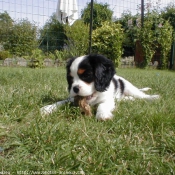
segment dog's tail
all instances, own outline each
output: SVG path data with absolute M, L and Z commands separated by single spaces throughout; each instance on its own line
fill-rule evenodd
M 149 95 L 144 93 L 144 92 L 149 90 L 152 89 L 148 87 L 140 89 L 139 89 L 132 84 L 128 81 L 121 77 L 117 77 L 121 85 L 121 81 L 123 85 L 122 84 L 123 88 L 123 92 L 122 99 L 124 98 L 125 99 L 133 100 L 135 98 L 142 99 L 146 99 L 151 100 L 158 99 L 159 97 L 159 95 Z

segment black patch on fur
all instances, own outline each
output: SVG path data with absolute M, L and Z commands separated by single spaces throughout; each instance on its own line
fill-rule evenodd
M 125 86 L 123 81 L 120 79 L 118 80 L 120 84 L 121 93 L 123 96 Z
M 113 62 L 105 57 L 105 56 L 97 54 L 91 54 L 87 56 L 87 60 L 88 59 L 91 66 L 93 70 L 94 80 L 95 85 L 95 89 L 100 92 L 102 92 L 106 91 L 109 86 L 112 79 L 116 72 L 115 69 Z
M 67 76 L 65 77 L 67 77 L 68 87 L 68 91 L 70 91 L 73 81 L 73 77 L 69 74 L 72 73 L 70 71 L 70 67 L 72 64 L 72 63 L 75 59 L 76 58 L 72 58 L 68 60 L 67 63 L 66 68 L 67 72 Z
M 115 90 L 117 90 L 118 86 L 118 81 L 114 78 L 112 79 L 115 87 Z
M 93 69 L 87 57 L 78 65 L 78 69 L 84 69 L 85 70 L 82 74 L 78 74 L 79 78 L 85 82 L 88 83 L 90 83 L 94 81 L 94 78 Z

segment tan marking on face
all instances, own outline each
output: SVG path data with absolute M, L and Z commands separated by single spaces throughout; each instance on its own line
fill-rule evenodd
M 80 75 L 84 73 L 85 71 L 85 69 L 78 69 L 78 74 L 80 74 Z

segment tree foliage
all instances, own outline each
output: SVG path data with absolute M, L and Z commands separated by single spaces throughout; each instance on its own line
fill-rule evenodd
M 130 11 L 124 11 L 121 16 L 121 18 L 116 22 L 119 22 L 121 25 L 124 31 L 124 35 L 123 48 L 123 56 L 129 56 L 134 55 L 135 45 L 135 40 L 137 39 L 138 27 L 140 27 L 140 17 L 137 15 L 133 16 Z
M 168 20 L 172 27 L 173 27 L 173 28 L 175 32 L 175 4 L 170 4 L 162 10 L 161 15 L 163 19 Z
M 160 55 L 161 53 L 160 59 L 159 68 L 165 69 L 168 65 L 169 57 L 168 58 L 171 48 L 171 46 L 173 38 L 172 36 L 173 32 L 172 26 L 170 25 L 168 21 L 166 21 L 161 18 L 155 18 L 155 16 L 154 15 L 152 19 L 151 16 L 144 22 L 144 26 L 140 29 L 142 30 L 138 30 L 138 38 L 142 45 L 143 50 L 144 54 L 144 61 L 143 66 L 145 67 L 149 66 L 148 65 L 151 61 L 155 53 L 157 48 L 160 49 Z
M 69 49 L 71 55 L 75 56 L 87 54 L 89 41 L 89 29 L 88 25 L 84 24 L 82 20 L 77 20 L 72 26 L 66 25 L 65 27 L 67 39 L 67 49 Z
M 155 43 L 156 40 L 154 32 L 156 31 L 152 30 L 153 24 L 151 20 L 149 20 L 144 22 L 144 26 L 139 30 L 138 31 L 138 38 L 137 38 L 141 43 L 144 55 L 144 62 L 142 64 L 143 67 L 147 67 L 148 65 L 151 61 L 153 57 L 153 56 L 155 53 L 157 45 L 157 43 Z
M 111 21 L 112 19 L 112 17 L 113 11 L 109 9 L 109 6 L 106 2 L 105 4 L 99 3 L 94 2 L 93 9 L 93 29 L 96 29 L 97 27 L 101 27 L 102 23 L 105 21 Z M 86 4 L 88 5 L 82 10 L 82 14 L 81 16 L 85 24 L 90 24 L 90 18 L 91 6 L 91 2 Z
M 7 50 L 9 50 L 12 54 L 20 56 L 22 55 L 26 55 L 30 54 L 35 47 L 37 47 L 37 42 L 36 38 L 37 34 L 37 30 L 36 26 L 27 20 L 22 20 L 18 22 L 15 22 L 11 28 L 10 27 L 10 32 L 7 36 L 7 40 L 4 44 L 4 48 Z
M 7 42 L 7 39 L 10 34 L 10 30 L 13 25 L 13 21 L 7 12 L 5 11 L 4 13 L 0 13 L 0 44 L 4 44 L 2 43 Z
M 59 50 L 63 49 L 64 45 L 64 41 L 66 38 L 64 30 L 64 25 L 59 22 L 56 18 L 55 14 L 53 14 L 40 31 L 40 37 L 39 42 L 40 40 L 40 44 L 39 48 L 40 48 L 45 52 L 54 52 L 55 50 Z
M 10 55 L 9 51 L 7 51 L 3 50 L 5 51 L 0 51 L 0 60 L 4 60 L 10 56 Z
M 103 54 L 114 61 L 117 67 L 119 66 L 120 60 L 122 53 L 123 32 L 123 31 L 120 24 L 109 22 L 108 23 L 107 21 L 103 23 L 102 26 L 93 31 L 93 35 L 92 38 L 93 42 L 92 46 L 93 52 Z
M 124 31 L 125 38 L 123 43 L 123 47 L 125 51 L 125 55 L 128 48 L 135 48 L 135 41 L 139 41 L 141 43 L 143 51 L 144 61 L 142 64 L 143 67 L 147 67 L 154 57 L 155 53 L 159 50 L 160 53 L 159 68 L 163 68 L 161 69 L 167 68 L 172 41 L 172 37 L 173 33 L 172 26 L 174 25 L 173 16 L 175 12 L 175 9 L 173 5 L 167 7 L 165 11 L 160 11 L 160 5 L 158 2 L 157 5 L 152 7 L 151 9 L 151 4 L 147 5 L 145 8 L 144 24 L 142 28 L 141 24 L 140 17 L 138 14 L 134 16 L 128 11 L 123 13 L 121 18 L 119 21 L 122 25 L 122 29 L 123 27 Z
M 173 35 L 173 28 L 168 21 L 163 21 L 165 22 L 161 25 L 159 24 L 156 31 L 157 33 L 157 41 L 160 47 L 161 51 L 161 63 L 160 68 L 165 69 L 168 67 L 169 58 L 169 54 L 171 47 L 173 38 L 172 33 Z

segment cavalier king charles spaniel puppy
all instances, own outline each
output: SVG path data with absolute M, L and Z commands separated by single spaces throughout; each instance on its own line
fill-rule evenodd
M 66 70 L 67 68 L 67 75 L 68 89 L 71 99 L 72 100 L 64 100 L 60 102 L 54 103 L 56 104 L 46 106 L 41 109 L 42 114 L 47 114 L 52 112 L 57 109 L 57 107 L 69 101 L 73 101 L 75 96 L 81 96 L 85 98 L 87 102 L 90 106 L 97 105 L 96 118 L 99 120 L 104 120 L 111 119 L 113 116 L 112 112 L 115 108 L 115 102 L 123 99 L 128 100 L 126 99 L 133 100 L 134 98 L 145 99 L 158 99 L 160 95 L 148 95 L 143 92 L 151 88 L 147 88 L 139 89 L 133 85 L 125 79 L 121 77 L 116 75 L 115 67 L 112 61 L 104 56 L 99 54 L 91 54 L 88 55 L 70 59 L 67 63 Z

